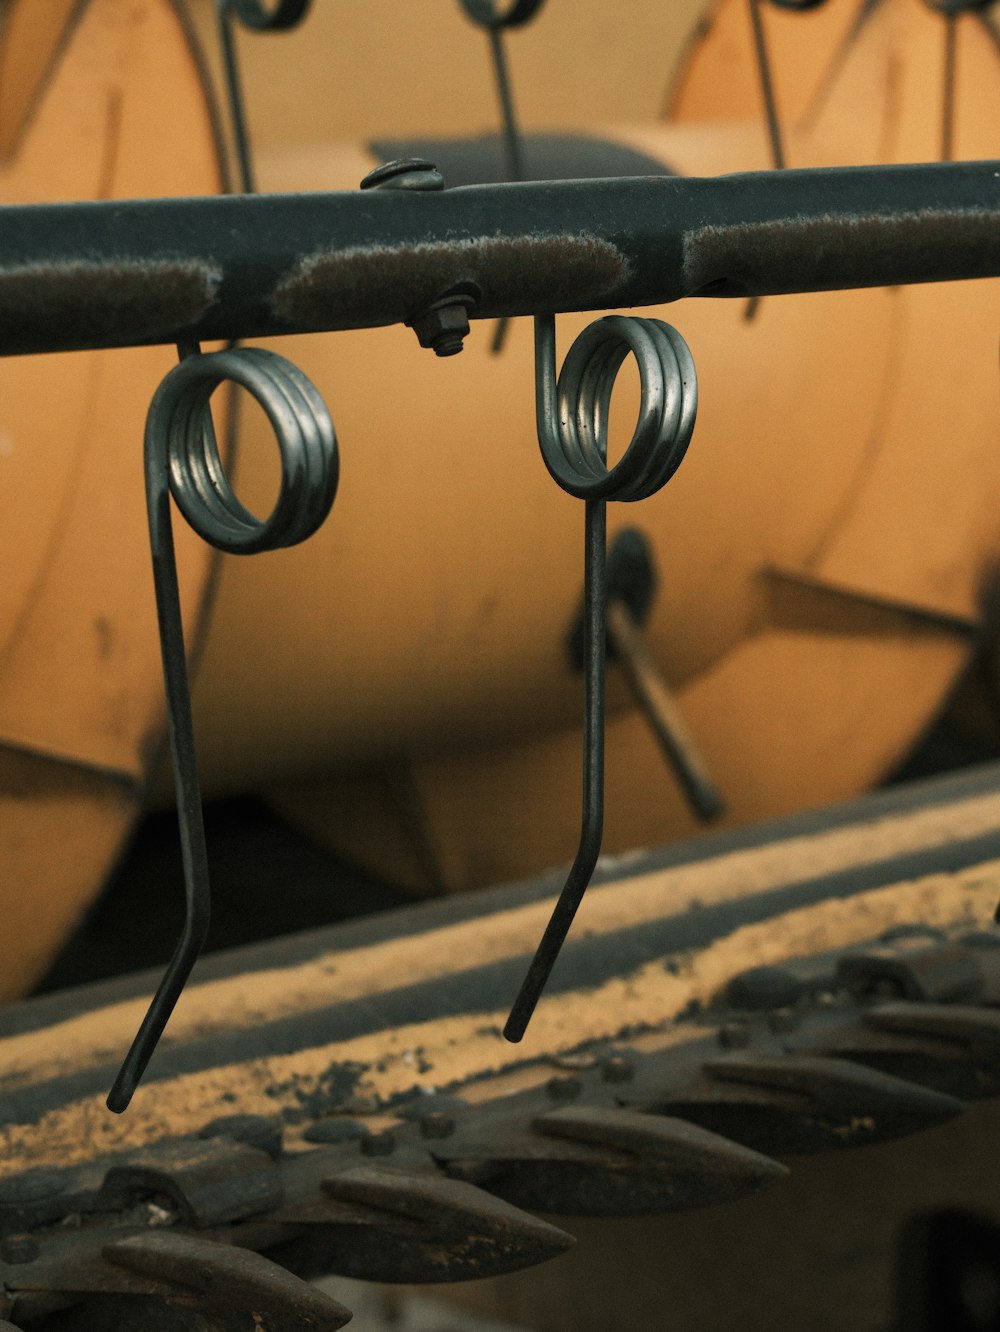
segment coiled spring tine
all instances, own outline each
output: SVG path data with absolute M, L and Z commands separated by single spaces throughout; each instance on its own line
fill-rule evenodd
M 517 0 L 505 11 L 497 8 L 496 0 L 461 0 L 463 8 L 472 21 L 487 30 L 504 135 L 507 180 L 515 182 L 525 179 L 525 167 L 522 143 L 514 108 L 513 97 L 502 34 L 504 29 L 521 26 L 534 19 L 545 0 Z M 502 352 L 510 320 L 506 315 L 497 320 L 490 349 L 494 355 Z
M 597 863 L 603 828 L 604 780 L 604 674 L 606 650 L 606 500 L 636 501 L 654 495 L 673 475 L 683 458 L 695 424 L 698 382 L 689 349 L 677 330 L 659 320 L 610 315 L 587 326 L 571 347 L 556 381 L 555 317 L 546 313 L 535 318 L 536 422 L 543 459 L 551 475 L 566 492 L 585 501 L 584 678 L 584 764 L 582 827 L 577 855 L 505 1024 L 504 1037 L 515 1043 L 522 1038 L 570 928 Z M 634 355 L 640 372 L 640 411 L 631 441 L 617 465 L 607 468 L 608 416 L 615 377 L 629 351 Z
M 240 348 L 203 355 L 193 346 L 181 348 L 183 359 L 163 380 L 153 398 L 146 421 L 145 444 L 146 492 L 154 582 L 177 799 L 187 909 L 181 938 L 107 1098 L 108 1108 L 118 1113 L 126 1110 L 205 941 L 210 919 L 210 886 L 196 758 L 170 508 L 171 495 L 190 526 L 208 543 L 229 553 L 246 554 L 298 544 L 314 533 L 329 513 L 337 489 L 339 464 L 335 432 L 323 400 L 306 376 L 283 357 L 259 348 Z M 276 504 L 267 519 L 258 519 L 240 503 L 224 473 L 211 417 L 210 394 L 226 380 L 239 384 L 255 398 L 271 421 L 281 456 L 282 480 Z
M 289 30 L 297 25 L 307 14 L 312 0 L 282 0 L 272 9 L 267 8 L 263 0 L 217 0 L 217 9 L 220 43 L 222 49 L 231 116 L 239 169 L 242 193 L 255 193 L 256 189 L 242 87 L 231 19 L 236 18 L 246 27 L 258 31 L 276 31 Z

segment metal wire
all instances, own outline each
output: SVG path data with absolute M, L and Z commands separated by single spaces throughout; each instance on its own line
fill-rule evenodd
M 786 164 L 766 36 L 760 11 L 760 0 L 748 0 L 752 27 L 755 54 L 768 131 L 773 166 L 775 170 L 783 170 Z M 752 295 L 744 308 L 744 318 L 748 321 L 753 320 L 758 310 L 760 298 Z
M 514 109 L 513 97 L 502 33 L 505 28 L 521 26 L 535 17 L 545 0 L 517 0 L 506 12 L 498 10 L 494 0 L 460 0 L 468 18 L 487 30 L 504 135 L 507 181 L 518 182 L 526 178 L 522 143 Z M 510 322 L 507 317 L 500 317 L 495 326 L 490 348 L 493 354 L 499 354 L 503 349 Z
M 106 1100 L 110 1110 L 120 1113 L 127 1108 L 204 943 L 210 919 L 210 888 L 170 509 L 171 495 L 188 523 L 205 541 L 225 552 L 245 554 L 295 545 L 313 535 L 329 512 L 337 489 L 339 465 L 335 432 L 323 400 L 306 376 L 283 357 L 259 348 L 242 348 L 201 355 L 196 345 L 164 379 L 153 397 L 145 428 L 145 478 L 151 552 L 175 780 L 186 897 L 185 923 L 178 945 Z M 271 422 L 280 453 L 282 476 L 278 498 L 270 515 L 261 521 L 240 503 L 224 473 L 208 402 L 213 391 L 226 381 L 241 385 L 259 403 Z
M 948 10 L 944 15 L 944 39 L 941 126 L 940 160 L 944 162 L 952 161 L 953 156 L 955 88 L 956 84 L 956 57 L 957 13 Z
M 682 461 L 694 427 L 697 407 L 697 378 L 689 349 L 677 330 L 659 320 L 611 315 L 589 325 L 573 343 L 556 382 L 554 316 L 541 314 L 535 320 L 537 430 L 543 458 L 551 475 L 565 491 L 585 501 L 583 802 L 580 840 L 574 862 L 504 1027 L 504 1037 L 513 1043 L 521 1040 L 564 942 L 598 861 L 603 828 L 604 784 L 604 682 L 606 647 L 606 501 L 635 501 L 649 497 L 665 485 Z M 616 374 L 630 351 L 639 368 L 641 403 L 634 435 L 618 464 L 607 467 L 608 415 Z
M 238 19 L 245 27 L 258 31 L 284 31 L 295 27 L 307 14 L 312 0 L 280 0 L 272 11 L 260 0 L 216 0 L 219 30 L 242 193 L 256 193 L 256 188 L 242 86 L 232 27 L 232 18 Z

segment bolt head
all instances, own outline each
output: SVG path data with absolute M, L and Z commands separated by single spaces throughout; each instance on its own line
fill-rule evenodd
M 442 1139 L 451 1136 L 455 1130 L 455 1122 L 452 1116 L 442 1111 L 433 1111 L 420 1118 L 420 1131 L 423 1138 L 428 1139 Z
M 736 1049 L 746 1047 L 750 1042 L 751 1034 L 749 1025 L 744 1022 L 731 1022 L 723 1025 L 718 1030 L 717 1037 L 719 1044 L 725 1049 Z
M 441 191 L 444 187 L 444 178 L 433 164 L 423 159 L 407 158 L 394 160 L 380 165 L 367 174 L 360 183 L 361 190 L 377 190 L 384 189 L 418 191 Z
M 422 347 L 433 349 L 437 357 L 453 356 L 462 350 L 464 339 L 470 332 L 468 305 L 461 300 L 435 305 L 410 323 Z
M 547 1096 L 552 1100 L 558 1102 L 565 1102 L 575 1100 L 582 1094 L 583 1088 L 582 1082 L 578 1077 L 571 1075 L 557 1075 L 549 1079 L 545 1088 Z
M 610 1056 L 605 1060 L 602 1066 L 602 1077 L 604 1081 L 612 1083 L 623 1083 L 632 1080 L 635 1071 L 633 1061 L 625 1055 L 618 1054 Z
M 800 1014 L 792 1008 L 784 1007 L 776 1009 L 769 1013 L 767 1021 L 770 1031 L 775 1034 L 786 1034 L 795 1030 L 800 1024 Z

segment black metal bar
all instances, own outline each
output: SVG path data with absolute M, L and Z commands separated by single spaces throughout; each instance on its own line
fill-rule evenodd
M 408 320 L 460 282 L 480 289 L 476 318 L 655 304 L 693 295 L 736 297 L 1000 275 L 1000 161 L 753 173 L 710 178 L 642 177 L 592 181 L 511 183 L 433 192 L 360 192 L 14 206 L 0 208 L 0 355 L 383 326 Z

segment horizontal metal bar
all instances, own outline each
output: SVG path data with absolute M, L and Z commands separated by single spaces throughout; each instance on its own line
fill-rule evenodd
M 475 318 L 658 304 L 692 295 L 763 295 L 1000 275 L 1000 161 L 753 173 L 710 178 L 646 177 L 470 186 L 441 192 L 377 191 L 33 205 L 0 207 L 0 355 L 366 327 L 408 321 L 458 284 L 479 291 Z

